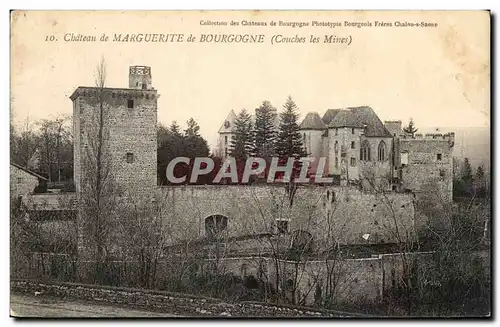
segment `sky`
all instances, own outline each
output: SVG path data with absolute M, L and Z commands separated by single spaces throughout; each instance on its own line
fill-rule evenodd
M 69 97 L 78 86 L 93 86 L 95 67 L 103 55 L 107 63 L 107 86 L 112 87 L 128 87 L 128 66 L 142 65 L 151 66 L 153 85 L 161 96 L 158 102 L 158 121 L 168 125 L 175 120 L 183 127 L 191 116 L 199 123 L 201 133 L 212 147 L 216 144 L 218 130 L 231 109 L 237 112 L 244 108 L 253 111 L 264 100 L 268 100 L 280 110 L 287 96 L 291 95 L 298 107 L 302 119 L 310 110 L 323 114 L 327 109 L 366 105 L 372 106 L 382 120 L 402 120 L 405 125 L 411 116 L 419 127 L 489 126 L 490 117 L 490 35 L 489 16 L 487 12 L 312 12 L 200 12 L 15 12 L 12 16 L 11 45 L 11 116 L 14 124 L 19 125 L 29 117 L 30 121 L 72 113 L 72 104 Z M 265 34 L 266 42 L 261 44 L 177 43 L 163 43 L 63 42 L 65 33 L 100 36 L 104 33 L 111 36 L 115 33 L 178 33 L 198 35 L 202 34 Z M 309 22 L 313 21 L 366 22 L 424 21 L 439 23 L 435 28 L 386 27 L 336 28 L 305 27 L 301 28 L 261 26 L 201 26 L 201 21 L 286 21 Z M 287 36 L 320 37 L 320 43 L 271 44 L 269 40 L 276 34 Z M 323 39 L 326 34 L 352 38 L 351 45 L 325 44 Z M 53 34 L 58 41 L 44 41 Z

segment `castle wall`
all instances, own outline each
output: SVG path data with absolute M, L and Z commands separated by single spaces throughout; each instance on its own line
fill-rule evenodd
M 318 245 L 334 242 L 345 244 L 358 244 L 395 242 L 400 237 L 414 237 L 413 225 L 414 211 L 412 197 L 406 194 L 388 194 L 382 195 L 362 193 L 356 189 L 345 187 L 304 186 L 297 188 L 292 207 L 288 205 L 288 196 L 283 186 L 177 186 L 158 188 L 157 205 L 164 209 L 161 214 L 165 225 L 169 227 L 177 239 L 172 239 L 173 244 L 181 240 L 205 237 L 205 218 L 214 215 L 222 215 L 228 218 L 228 235 L 234 237 L 252 234 L 275 233 L 276 220 L 288 220 L 289 232 L 303 230 L 309 232 Z M 364 234 L 370 234 L 368 241 L 363 238 Z M 402 234 L 397 236 L 396 229 Z
M 319 158 L 323 156 L 322 134 L 325 132 L 322 130 L 301 130 L 301 134 L 303 135 L 303 140 L 305 149 L 308 157 L 314 158 L 314 161 L 310 164 L 311 170 L 315 172 L 319 161 Z
M 437 187 L 445 201 L 451 201 L 453 189 L 453 165 L 452 152 L 453 148 L 448 137 L 439 137 L 437 138 L 430 138 L 400 139 L 400 152 L 408 158 L 407 164 L 402 163 L 402 173 L 403 187 L 411 190 L 415 192 L 423 192 L 427 190 L 433 190 Z M 441 156 L 440 160 L 437 155 Z

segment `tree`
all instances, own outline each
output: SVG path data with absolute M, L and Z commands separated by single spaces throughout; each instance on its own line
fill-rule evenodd
M 200 128 L 197 122 L 191 117 L 187 122 L 187 127 L 184 132 L 185 150 L 184 156 L 190 158 L 201 157 L 205 157 L 209 155 L 209 149 L 208 145 L 206 141 L 199 133 Z
M 477 168 L 474 180 L 474 186 L 475 192 L 478 197 L 482 198 L 486 197 L 487 188 L 485 179 L 485 175 L 483 166 L 482 164 L 477 167 Z
M 95 79 L 96 96 L 87 98 L 92 108 L 89 119 L 87 138 L 82 159 L 83 163 L 80 207 L 82 211 L 82 217 L 79 222 L 83 232 L 79 242 L 86 251 L 79 254 L 79 260 L 95 259 L 96 263 L 94 281 L 104 283 L 104 270 L 112 239 L 113 219 L 116 212 L 116 202 L 120 192 L 116 188 L 112 172 L 109 148 L 110 127 L 107 123 L 110 107 L 107 98 L 112 96 L 105 90 L 106 80 L 106 63 L 103 57 L 96 68 Z
M 403 130 L 405 133 L 409 135 L 410 135 L 413 139 L 415 134 L 418 130 L 415 126 L 413 119 L 414 118 L 410 118 L 410 120 L 408 124 L 408 126 L 404 127 Z
M 252 122 L 251 117 L 245 109 L 242 109 L 238 115 L 235 120 L 234 134 L 231 140 L 230 151 L 230 155 L 235 158 L 238 162 L 246 160 L 247 157 L 251 156 L 254 147 L 253 143 L 253 139 Z
M 40 162 L 41 164 L 41 173 L 45 174 L 51 182 L 67 180 L 72 178 L 73 145 L 72 136 L 69 123 L 70 119 L 66 116 L 60 116 L 54 119 L 43 119 L 38 122 L 39 127 L 38 138 L 38 144 L 42 154 Z
M 256 109 L 255 124 L 254 128 L 255 146 L 254 151 L 257 157 L 269 158 L 273 156 L 275 152 L 275 145 L 277 133 L 275 124 L 276 118 L 276 110 L 269 101 L 263 101 L 259 108 Z
M 302 142 L 302 138 L 299 129 L 298 120 L 299 116 L 297 112 L 298 108 L 290 95 L 283 106 L 283 110 L 280 114 L 280 127 L 278 139 L 276 145 L 276 152 L 281 157 L 288 157 L 299 158 L 307 155 Z

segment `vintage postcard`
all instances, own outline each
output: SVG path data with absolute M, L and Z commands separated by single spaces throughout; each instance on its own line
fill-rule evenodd
M 28 11 L 11 11 L 10 252 L 11 317 L 265 317 L 270 318 L 491 317 L 490 48 L 490 11 Z

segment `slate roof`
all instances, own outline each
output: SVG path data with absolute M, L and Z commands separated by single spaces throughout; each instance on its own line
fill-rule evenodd
M 350 107 L 343 109 L 337 109 L 338 111 L 335 116 L 328 125 L 329 128 L 352 127 L 361 128 L 365 127 L 365 136 L 370 137 L 392 137 L 391 133 L 386 128 L 373 109 L 368 106 L 362 106 L 358 107 Z
M 300 125 L 300 129 L 309 130 L 323 130 L 327 128 L 327 126 L 325 125 L 317 112 L 311 112 L 306 115 L 306 116 Z
M 234 110 L 231 109 L 231 110 L 226 118 L 223 123 L 218 132 L 219 133 L 224 133 L 232 132 L 234 126 L 234 122 L 236 119 L 236 115 L 234 111 Z M 226 121 L 230 123 L 229 124 L 227 127 L 225 124 Z
M 322 120 L 325 125 L 329 125 L 332 120 L 333 120 L 340 110 L 341 109 L 328 109 L 323 116 Z

